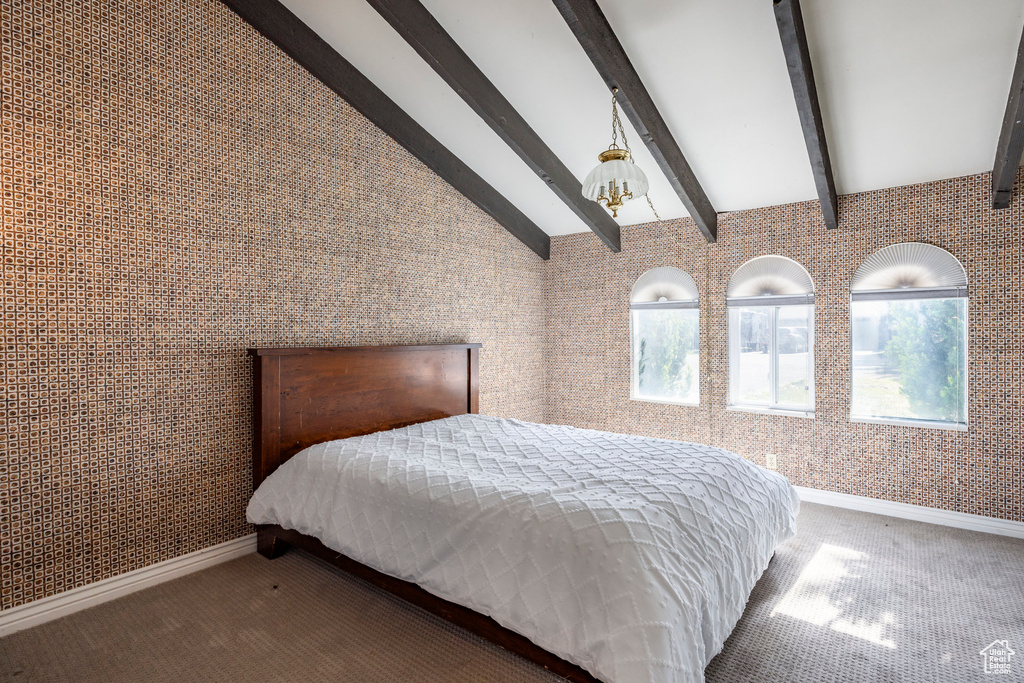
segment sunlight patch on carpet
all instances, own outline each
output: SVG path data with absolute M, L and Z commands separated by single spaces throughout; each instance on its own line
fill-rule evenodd
M 794 584 L 772 611 L 771 616 L 784 615 L 819 626 L 826 626 L 835 631 L 895 650 L 897 646 L 890 633 L 897 625 L 893 612 L 881 611 L 871 619 L 858 618 L 850 619 L 843 615 L 853 611 L 861 578 L 865 576 L 865 572 L 869 558 L 865 553 L 834 545 L 822 544 L 811 560 L 802 571 Z

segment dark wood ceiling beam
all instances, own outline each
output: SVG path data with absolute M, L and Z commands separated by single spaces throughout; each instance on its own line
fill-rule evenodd
M 600 205 L 583 197 L 581 183 L 459 46 L 427 9 L 417 0 L 367 0 L 370 4 L 520 157 L 613 252 L 621 250 L 619 226 Z
M 838 208 L 837 195 L 819 103 L 799 0 L 773 0 L 774 10 L 800 119 L 825 226 L 831 230 L 838 227 Z
M 1018 49 L 1017 58 L 1011 82 L 1007 104 L 998 141 L 992 177 L 992 205 L 994 209 L 1003 209 L 1008 207 L 1012 198 L 1012 192 L 1024 150 L 1024 33 L 1022 33 L 1021 42 Z
M 652 154 L 700 230 L 709 243 L 717 240 L 717 213 L 700 184 L 605 16 L 595 0 L 552 0 L 599 73 L 610 89 L 618 88 L 618 101 L 629 120 Z
M 233 11 L 423 163 L 491 217 L 543 259 L 548 260 L 550 253 L 550 237 L 514 205 L 425 130 L 341 55 L 277 0 L 221 0 Z

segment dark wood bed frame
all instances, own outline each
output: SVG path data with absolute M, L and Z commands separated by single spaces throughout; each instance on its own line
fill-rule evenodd
M 479 343 L 440 345 L 316 348 L 280 348 L 248 349 L 254 360 L 254 432 L 253 483 L 254 489 L 282 463 L 306 447 L 321 442 L 372 433 L 451 416 L 478 412 Z M 486 616 L 435 596 L 417 585 L 383 574 L 324 546 L 318 539 L 278 526 L 258 526 L 258 553 L 273 560 L 292 546 L 309 553 L 573 682 L 597 683 L 595 678 L 584 670 L 552 654 Z

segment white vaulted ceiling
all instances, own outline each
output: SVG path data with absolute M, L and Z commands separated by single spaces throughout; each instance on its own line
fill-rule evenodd
M 837 188 L 843 194 L 990 171 L 1024 18 L 1024 0 L 802 0 L 802 7 Z M 601 7 L 718 212 L 817 199 L 771 0 L 600 0 Z M 610 98 L 607 88 L 550 0 L 420 0 L 576 176 L 582 180 L 609 142 Z M 588 230 L 560 200 L 364 0 L 282 0 L 295 13 L 433 135 L 551 235 Z M 650 196 L 663 218 L 686 216 L 686 210 L 626 121 L 634 156 L 651 180 Z M 633 201 L 618 215 L 623 226 L 653 219 L 645 203 Z

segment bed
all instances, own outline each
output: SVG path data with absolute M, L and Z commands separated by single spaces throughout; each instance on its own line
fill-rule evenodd
M 255 389 L 254 494 L 246 514 L 257 527 L 259 551 L 271 559 L 295 545 L 572 680 L 614 683 L 698 681 L 742 614 L 748 596 L 779 544 L 794 534 L 798 497 L 785 479 L 734 454 L 708 446 L 482 416 L 478 414 L 479 344 L 254 350 Z

